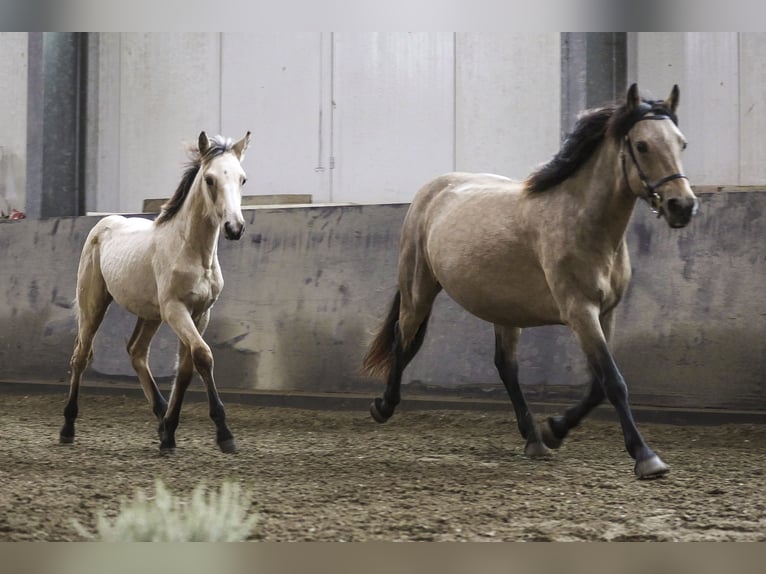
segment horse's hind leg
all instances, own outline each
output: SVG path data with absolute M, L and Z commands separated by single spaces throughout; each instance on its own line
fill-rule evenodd
M 525 454 L 530 457 L 542 457 L 550 454 L 550 450 L 546 447 L 520 387 L 518 376 L 518 364 L 516 356 L 516 351 L 521 332 L 520 328 L 506 327 L 495 324 L 495 352 L 494 361 L 500 376 L 508 393 L 514 408 L 520 433 L 526 439 Z
M 164 416 L 167 409 L 167 402 L 161 393 L 153 377 L 148 364 L 149 346 L 161 323 L 161 320 L 146 320 L 138 317 L 134 331 L 127 345 L 127 350 L 131 358 L 132 365 L 137 374 L 146 398 L 152 405 L 153 412 L 160 421 Z
M 385 364 L 382 370 L 386 375 L 386 387 L 382 397 L 374 399 L 370 407 L 372 417 L 379 423 L 385 422 L 393 415 L 395 408 L 401 400 L 400 389 L 403 371 L 420 349 L 424 339 L 433 302 L 441 287 L 428 271 L 423 270 L 410 282 L 400 280 L 400 285 L 406 286 L 396 296 L 387 320 L 377 338 L 387 337 L 392 342 L 383 359 Z
M 78 333 L 70 363 L 71 369 L 70 388 L 67 403 L 64 410 L 65 421 L 60 433 L 59 441 L 63 444 L 69 444 L 74 442 L 75 432 L 75 420 L 78 414 L 78 403 L 79 389 L 83 372 L 92 359 L 93 353 L 93 339 L 103 319 L 112 298 L 108 291 L 99 271 L 86 263 L 78 273 Z

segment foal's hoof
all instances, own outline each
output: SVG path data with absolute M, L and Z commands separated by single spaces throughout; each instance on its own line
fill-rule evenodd
M 376 422 L 381 423 L 385 423 L 389 419 L 391 415 L 387 416 L 383 414 L 382 409 L 382 399 L 376 397 L 372 402 L 370 406 L 370 412 L 372 417 Z
M 551 425 L 551 419 L 547 419 L 541 427 L 541 431 L 542 439 L 546 446 L 553 449 L 557 449 L 561 446 L 563 442 L 563 438 L 557 437 L 554 432 Z
M 238 452 L 238 447 L 234 438 L 232 438 L 220 442 L 218 445 L 221 451 L 225 453 L 234 453 Z
M 637 478 L 642 479 L 653 479 L 661 477 L 668 473 L 670 469 L 657 455 L 653 455 L 652 457 L 636 462 L 634 469 Z
M 533 459 L 546 458 L 551 457 L 553 453 L 543 442 L 539 441 L 528 441 L 525 447 L 524 455 L 528 457 Z
M 62 444 L 73 444 L 75 439 L 76 438 L 72 435 L 73 436 L 60 435 L 59 439 L 59 443 Z

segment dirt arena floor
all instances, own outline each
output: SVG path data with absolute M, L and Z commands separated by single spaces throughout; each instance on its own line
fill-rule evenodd
M 673 468 L 667 477 L 652 482 L 636 481 L 617 423 L 591 419 L 575 432 L 551 460 L 526 460 L 511 411 L 400 411 L 385 426 L 374 423 L 366 411 L 328 411 L 227 404 L 228 420 L 241 449 L 236 455 L 221 454 L 214 443 L 214 428 L 203 402 L 186 402 L 177 436 L 178 448 L 174 456 L 159 456 L 156 427 L 144 398 L 132 396 L 88 396 L 87 387 L 81 400 L 76 444 L 64 447 L 57 442 L 65 395 L 7 395 L 0 397 L 0 541 L 72 541 L 81 539 L 69 522 L 74 517 L 91 529 L 98 509 L 115 514 L 122 496 L 131 496 L 137 486 L 151 491 L 157 476 L 176 494 L 190 491 L 200 482 L 215 486 L 227 478 L 237 479 L 255 492 L 252 510 L 260 517 L 250 539 L 268 541 L 766 541 L 766 425 L 701 426 L 639 425 L 648 441 Z

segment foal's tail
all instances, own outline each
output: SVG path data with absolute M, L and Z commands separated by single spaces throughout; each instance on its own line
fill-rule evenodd
M 387 379 L 389 375 L 392 351 L 396 333 L 395 330 L 399 315 L 401 296 L 400 291 L 397 291 L 387 316 L 374 339 L 370 344 L 366 355 L 363 361 L 361 372 L 364 375 L 375 378 Z

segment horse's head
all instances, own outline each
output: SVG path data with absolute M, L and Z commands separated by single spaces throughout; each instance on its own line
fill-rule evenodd
M 204 159 L 213 144 L 204 131 L 200 133 L 198 144 L 200 155 L 203 159 L 201 169 L 204 190 L 217 217 L 222 223 L 225 238 L 235 240 L 240 238 L 244 230 L 245 224 L 241 209 L 242 188 L 246 181 L 246 175 L 241 165 L 245 151 L 249 144 L 250 138 L 250 132 L 228 149 L 225 153 L 215 154 L 208 161 Z
M 679 102 L 679 88 L 675 84 L 666 100 L 652 101 L 641 100 L 635 83 L 628 89 L 626 107 L 628 126 L 622 142 L 621 157 L 623 174 L 631 191 L 648 202 L 659 217 L 664 217 L 671 227 L 678 228 L 686 226 L 697 209 L 697 200 L 682 169 L 681 155 L 687 143 L 677 124 L 676 110 Z

